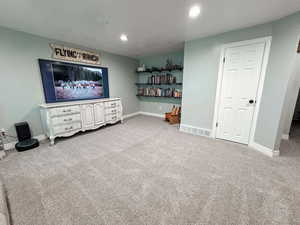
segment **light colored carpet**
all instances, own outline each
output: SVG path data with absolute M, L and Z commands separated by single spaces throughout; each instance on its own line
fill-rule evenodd
M 282 147 L 285 151 L 282 157 L 272 159 L 241 145 L 182 133 L 174 126 L 169 125 L 156 118 L 139 116 L 120 124 L 59 141 L 53 148 L 44 143 L 40 148 L 22 153 L 11 153 L 4 161 L 0 161 L 0 173 L 3 177 L 8 193 L 8 197 L 14 225 L 144 225 L 248 225 L 268 225 L 273 224 L 284 225 L 288 224 L 295 225 L 300 224 L 300 165 L 299 142 L 297 151 L 297 143 L 284 143 Z M 290 155 L 288 148 L 295 148 Z

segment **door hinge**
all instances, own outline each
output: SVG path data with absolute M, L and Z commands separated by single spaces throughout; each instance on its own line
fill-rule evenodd
M 216 124 L 216 127 L 218 127 L 218 121 Z
M 226 59 L 224 56 L 223 61 L 224 64 L 226 60 Z

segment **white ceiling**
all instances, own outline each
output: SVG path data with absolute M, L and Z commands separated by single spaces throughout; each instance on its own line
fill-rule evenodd
M 14 29 L 55 39 L 132 57 L 143 56 L 181 49 L 184 41 L 241 28 L 247 27 L 275 20 L 300 10 L 300 0 L 183 0 L 46 0 L 0 0 L 0 25 Z M 199 18 L 192 20 L 188 18 L 188 8 L 196 3 L 201 6 L 201 14 Z M 121 43 L 120 38 L 121 33 L 126 33 L 129 39 L 128 43 Z

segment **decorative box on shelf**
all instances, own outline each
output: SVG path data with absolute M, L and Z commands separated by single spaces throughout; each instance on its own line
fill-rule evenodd
M 136 72 L 139 73 L 149 73 L 166 72 L 179 71 L 183 71 L 183 67 L 180 65 L 175 65 L 171 67 L 164 67 L 160 68 L 154 67 L 150 68 L 146 68 L 143 70 L 139 68 L 138 68 Z

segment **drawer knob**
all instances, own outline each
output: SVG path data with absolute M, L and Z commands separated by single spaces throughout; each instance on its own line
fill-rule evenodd
M 65 130 L 67 131 L 68 130 L 72 130 L 73 128 L 73 126 L 69 127 L 70 128 L 66 127 Z

